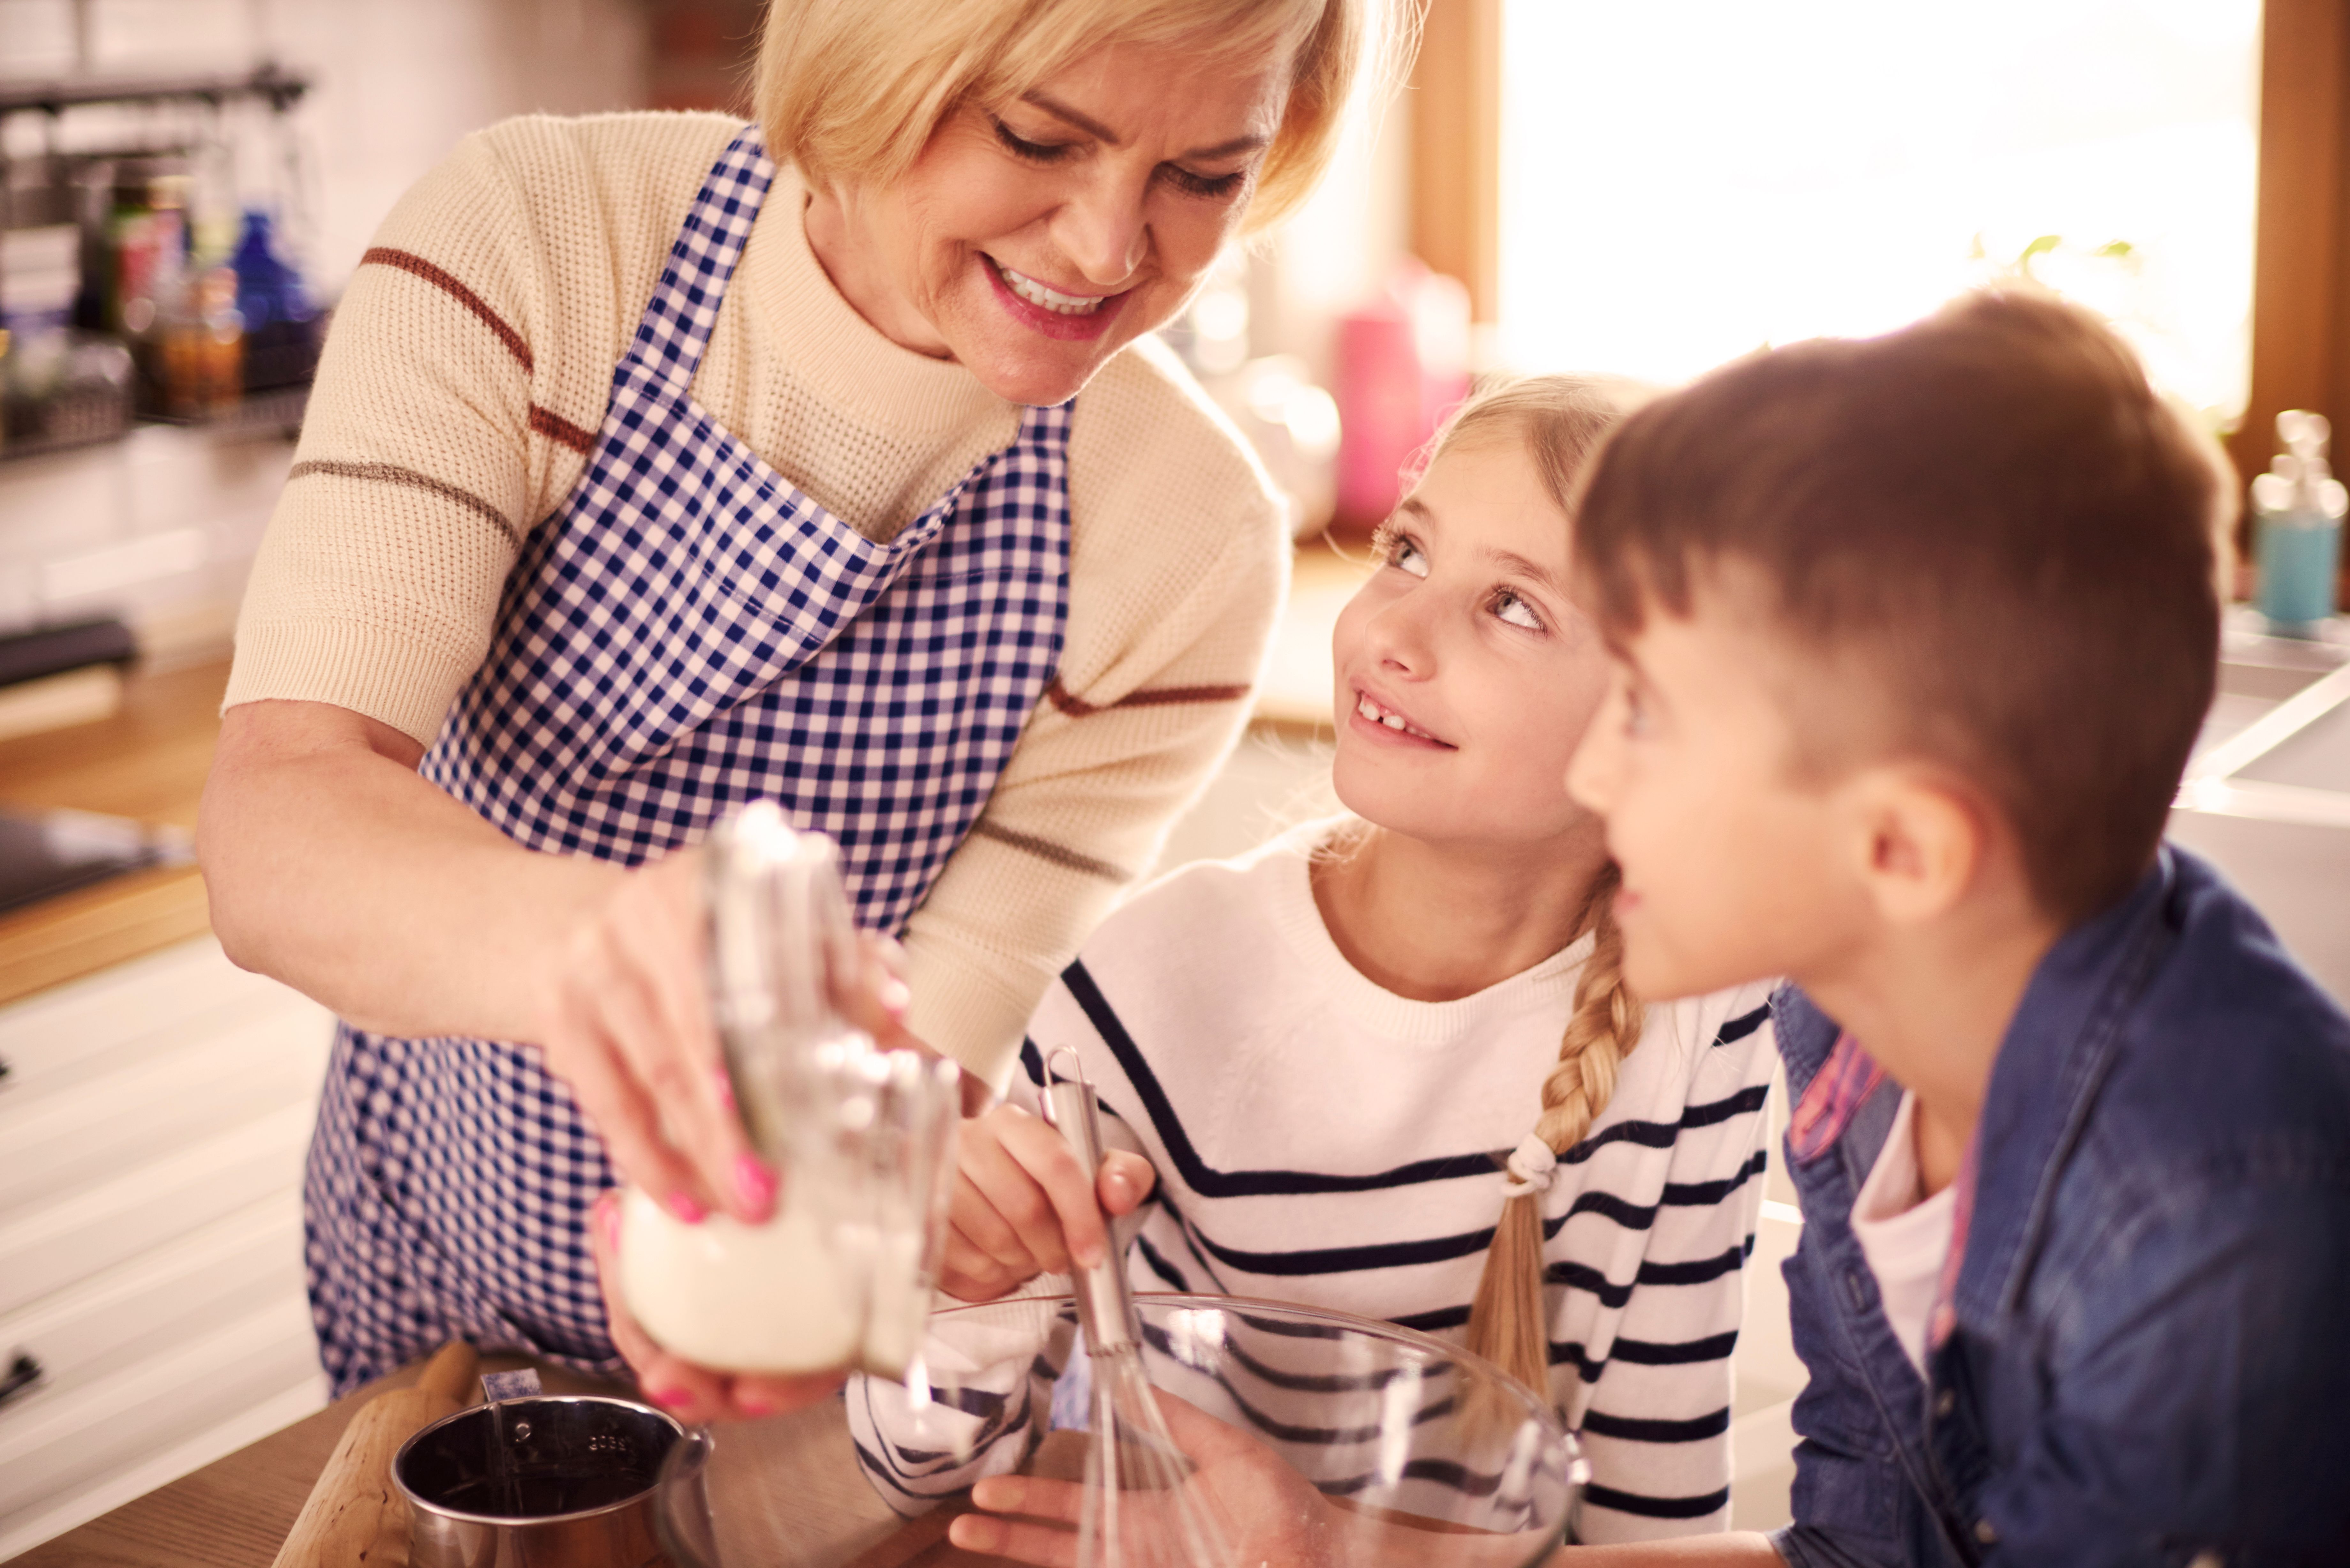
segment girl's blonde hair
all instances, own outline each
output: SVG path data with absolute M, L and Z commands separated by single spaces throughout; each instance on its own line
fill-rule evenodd
M 1589 888 L 1577 926 L 1593 931 L 1594 946 L 1578 979 L 1557 1060 L 1544 1081 L 1534 1132 L 1557 1157 L 1579 1145 L 1614 1094 L 1622 1060 L 1639 1044 L 1647 1012 L 1622 975 L 1623 940 L 1611 911 L 1621 872 L 1611 863 Z M 1521 441 L 1549 496 L 1571 520 L 1581 482 L 1598 446 L 1645 393 L 1631 383 L 1592 378 L 1542 376 L 1513 379 L 1481 391 L 1456 413 L 1428 448 L 1429 463 L 1453 448 L 1505 438 Z M 1540 1194 L 1505 1198 L 1469 1319 L 1466 1345 L 1547 1397 L 1549 1392 L 1548 1319 L 1544 1308 L 1544 1226 Z
M 886 185 L 909 170 L 935 129 L 964 101 L 1009 101 L 1092 50 L 1111 44 L 1180 47 L 1217 60 L 1252 60 L 1286 52 L 1291 57 L 1291 83 L 1284 116 L 1259 171 L 1244 230 L 1267 228 L 1296 209 L 1317 183 L 1337 147 L 1348 101 L 1364 81 L 1379 93 L 1399 81 L 1411 52 L 1418 11 L 1408 0 L 771 0 L 754 80 L 754 107 L 774 156 L 793 161 L 810 181 L 853 180 Z

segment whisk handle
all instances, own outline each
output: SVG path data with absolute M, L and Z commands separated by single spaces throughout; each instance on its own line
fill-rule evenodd
M 1132 1347 L 1139 1343 L 1139 1328 L 1122 1257 L 1107 1248 L 1100 1263 L 1075 1271 L 1074 1284 L 1080 1323 L 1092 1351 L 1097 1354 Z M 1080 1079 L 1054 1082 L 1045 1091 L 1051 1121 L 1069 1142 L 1077 1159 L 1089 1177 L 1097 1177 L 1103 1158 L 1097 1096 L 1091 1085 Z

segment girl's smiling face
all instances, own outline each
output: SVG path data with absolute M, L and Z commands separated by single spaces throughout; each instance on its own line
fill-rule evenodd
M 810 244 L 837 288 L 876 328 L 905 348 L 962 363 L 991 390 L 1010 400 L 1045 407 L 1067 400 L 1121 347 L 1174 317 L 1238 227 L 1286 103 L 1290 58 L 1285 46 L 1251 67 L 1200 51 L 1118 44 L 1098 49 L 1006 103 L 962 105 L 939 126 L 907 174 L 886 187 L 831 186 L 813 192 L 806 222 Z
M 1608 684 L 1608 662 L 1596 631 L 1568 599 L 1569 527 L 1518 440 L 1501 431 L 1443 450 L 1380 532 L 1378 569 L 1340 615 L 1334 639 L 1338 741 L 1333 781 L 1345 805 L 1375 825 L 1429 843 L 1505 845 L 1547 840 L 1592 826 L 1591 815 L 1566 797 L 1559 782 Z

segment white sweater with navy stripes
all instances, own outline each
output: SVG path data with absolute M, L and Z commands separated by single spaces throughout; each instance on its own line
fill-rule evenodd
M 1399 999 L 1352 969 L 1329 937 L 1310 891 L 1308 854 L 1330 826 L 1316 823 L 1230 862 L 1192 864 L 1145 889 L 1109 918 L 1053 987 L 1032 1021 L 1011 1097 L 1035 1109 L 1046 1055 L 1074 1048 L 1102 1101 L 1157 1168 L 1159 1182 L 1127 1255 L 1134 1287 L 1273 1298 L 1388 1320 L 1453 1338 L 1465 1324 L 1503 1195 L 1500 1162 L 1534 1126 L 1542 1080 L 1555 1062 L 1588 938 L 1526 971 L 1457 1002 Z M 1544 1199 L 1553 1391 L 1593 1464 L 1578 1534 L 1590 1542 L 1636 1540 L 1727 1528 L 1731 1362 L 1766 1160 L 1764 1099 L 1773 1055 L 1764 986 L 1656 1006 L 1610 1101 Z

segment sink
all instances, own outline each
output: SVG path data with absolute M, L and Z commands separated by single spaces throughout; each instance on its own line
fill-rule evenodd
M 2169 820 L 2168 836 L 2213 861 L 2263 913 L 2286 946 L 2336 1000 L 2350 1005 L 2350 640 L 2273 639 L 2239 623 L 2225 634 L 2216 696 Z

